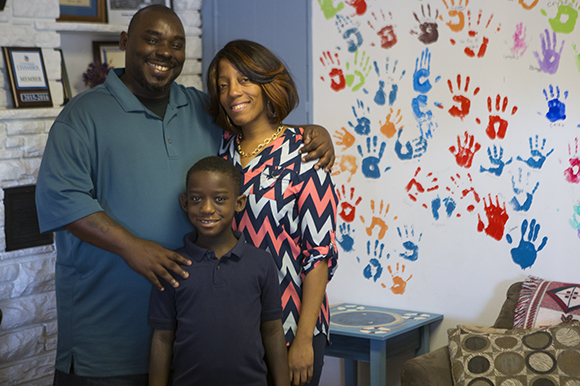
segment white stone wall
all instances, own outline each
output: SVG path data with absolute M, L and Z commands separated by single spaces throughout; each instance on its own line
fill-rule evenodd
M 3 313 L 3 319 L 0 325 L 0 386 L 11 385 L 52 385 L 57 336 L 57 321 L 54 276 L 56 253 L 55 246 L 51 245 L 6 252 L 4 221 L 4 188 L 35 184 L 38 171 L 49 129 L 60 111 L 60 107 L 36 109 L 14 109 L 9 88 L 3 57 L 0 61 L 0 309 Z M 54 48 L 61 48 L 60 36 L 53 23 L 59 15 L 59 0 L 8 0 L 4 11 L 0 12 L 0 46 L 18 46 L 41 47 L 54 106 L 62 104 L 62 85 L 57 81 L 61 78 L 60 55 Z M 185 85 L 201 88 L 201 0 L 173 0 L 174 8 L 183 21 L 187 37 L 186 63 L 178 82 Z M 87 36 L 87 45 L 91 42 L 91 32 Z M 87 57 L 88 64 L 93 57 Z

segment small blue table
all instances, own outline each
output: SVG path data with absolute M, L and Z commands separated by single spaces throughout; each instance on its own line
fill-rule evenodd
M 414 351 L 416 356 L 429 352 L 430 338 L 430 325 L 443 319 L 443 315 L 361 305 L 349 303 L 341 303 L 330 308 L 330 337 L 332 344 L 326 348 L 325 355 L 344 359 L 345 367 L 345 386 L 356 386 L 357 380 L 357 361 L 369 362 L 371 386 L 384 386 L 386 382 L 386 363 L 387 359 L 406 353 Z

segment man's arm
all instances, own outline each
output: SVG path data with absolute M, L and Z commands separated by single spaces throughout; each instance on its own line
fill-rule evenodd
M 290 386 L 290 382 L 288 360 L 285 338 L 281 319 L 277 319 L 270 321 L 262 321 L 260 330 L 261 328 L 262 341 L 264 346 L 266 359 L 269 369 L 273 376 L 276 386 Z
M 149 373 L 149 386 L 167 386 L 172 362 L 172 354 L 175 335 L 174 330 L 161 330 L 155 329 L 152 340 Z
M 301 154 L 307 153 L 303 158 L 303 162 L 319 159 L 314 169 L 325 168 L 326 172 L 330 171 L 335 161 L 335 155 L 334 148 L 331 137 L 327 130 L 323 127 L 318 125 L 303 125 L 304 131 L 304 139 L 303 137 L 304 146 L 299 150 Z
M 170 271 L 184 278 L 188 278 L 188 273 L 179 266 L 181 265 L 191 265 L 190 261 L 177 253 L 166 249 L 156 243 L 136 237 L 121 226 L 103 212 L 97 212 L 66 225 L 65 228 L 76 237 L 89 244 L 121 256 L 133 270 L 145 277 L 159 290 L 165 289 L 158 279 L 158 276 L 174 287 L 178 287 L 179 283 L 171 276 Z

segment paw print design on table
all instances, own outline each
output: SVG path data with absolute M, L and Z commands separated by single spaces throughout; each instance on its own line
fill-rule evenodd
M 320 58 L 321 63 L 328 72 L 328 76 L 330 80 L 330 88 L 337 92 L 341 90 L 346 88 L 346 83 L 345 76 L 341 67 L 340 61 L 338 53 L 331 54 L 330 51 L 325 51 Z M 320 80 L 325 81 L 325 79 L 322 75 Z
M 404 232 L 402 232 L 400 227 L 397 227 L 398 235 L 402 242 L 402 246 L 404 249 L 404 251 L 399 253 L 399 256 L 407 260 L 411 261 L 415 261 L 418 259 L 419 247 L 418 245 L 421 240 L 422 234 L 423 233 L 419 233 L 417 237 L 415 234 L 414 227 L 405 225 L 403 228 Z
M 371 129 L 370 125 L 370 121 L 366 115 L 370 113 L 370 108 L 368 107 L 365 108 L 363 101 L 357 99 L 357 105 L 352 107 L 353 114 L 356 119 L 356 125 L 349 121 L 348 123 L 350 127 L 354 129 L 355 133 L 361 135 L 366 135 L 370 134 Z
M 557 121 L 566 119 L 566 107 L 565 103 L 560 100 L 560 91 L 559 86 L 556 86 L 555 93 L 553 85 L 549 85 L 549 95 L 545 88 L 543 92 L 545 99 L 548 104 L 548 111 L 544 116 L 552 123 Z M 568 98 L 568 91 L 563 92 L 564 100 Z
M 347 48 L 348 52 L 356 52 L 363 43 L 363 37 L 361 33 L 358 28 L 358 24 L 354 23 L 351 18 L 347 16 L 337 15 L 336 17 L 335 24 L 337 28 L 339 33 L 347 44 Z
M 580 204 L 578 204 L 573 206 L 573 216 L 570 220 L 569 218 L 569 223 L 572 228 L 577 231 L 577 234 L 580 239 L 580 222 L 578 218 L 580 217 Z
M 396 111 L 395 116 L 391 118 L 394 112 L 391 107 L 390 110 L 386 117 L 385 124 L 382 124 L 382 120 L 379 120 L 380 132 L 388 138 L 393 138 L 396 133 L 404 128 L 404 125 L 400 125 L 402 118 L 401 110 L 399 109 Z
M 467 169 L 471 168 L 474 156 L 476 152 L 480 150 L 481 146 L 479 143 L 475 142 L 475 139 L 473 135 L 469 135 L 466 130 L 464 134 L 465 138 L 462 144 L 460 135 L 457 136 L 457 147 L 453 146 L 450 147 L 449 150 L 455 157 L 456 162 L 458 166 L 463 167 Z
M 320 6 L 325 18 L 328 20 L 334 18 L 337 14 L 339 12 L 344 8 L 344 4 L 342 1 L 338 2 L 336 6 L 334 4 L 334 0 L 318 0 L 318 3 Z
M 333 176 L 337 176 L 341 174 L 347 174 L 347 182 L 351 181 L 353 175 L 355 175 L 358 169 L 357 161 L 355 156 L 351 155 L 343 155 L 341 156 L 337 156 L 337 159 L 335 165 L 331 174 Z
M 554 150 L 552 148 L 549 152 L 545 153 L 544 150 L 546 142 L 546 138 L 543 139 L 540 145 L 539 137 L 537 134 L 534 142 L 533 137 L 529 137 L 530 156 L 526 159 L 524 159 L 519 156 L 518 155 L 517 160 L 524 162 L 531 168 L 538 169 L 542 168 L 548 156 L 551 155 Z
M 408 160 L 421 157 L 425 153 L 427 149 L 428 143 L 424 135 L 422 134 L 415 138 L 407 142 L 403 145 L 400 139 L 403 132 L 402 127 L 397 133 L 397 138 L 394 149 L 396 154 L 400 160 Z
M 530 10 L 532 9 L 538 4 L 539 0 L 518 0 L 518 2 L 522 7 L 522 8 L 526 10 Z M 515 1 L 513 0 L 508 0 L 511 1 Z
M 380 262 L 383 254 L 384 248 L 384 244 L 379 242 L 379 240 L 375 240 L 374 247 L 372 254 L 371 253 L 371 242 L 370 239 L 367 243 L 367 256 L 375 256 L 370 258 L 369 263 L 365 267 L 363 271 L 363 276 L 367 279 L 371 279 L 375 282 L 381 277 L 383 270 L 382 266 Z M 389 257 L 387 255 L 387 260 Z
M 404 294 L 405 292 L 408 281 L 414 276 L 411 274 L 405 279 L 402 278 L 405 272 L 405 267 L 404 263 L 400 269 L 399 263 L 396 263 L 396 267 L 394 273 L 392 269 L 390 264 L 387 268 L 391 276 L 393 284 L 390 288 L 393 294 L 400 295 Z M 387 286 L 382 285 L 385 287 Z
M 354 251 L 354 236 L 355 230 L 353 226 L 352 230 L 349 223 L 341 223 L 339 226 L 339 232 L 340 238 L 337 238 L 336 240 L 338 244 L 343 250 L 345 252 L 349 252 Z M 360 262 L 360 260 L 357 256 L 357 261 Z
M 445 197 L 442 199 L 438 196 L 432 200 L 431 205 L 431 209 L 433 217 L 436 221 L 440 219 L 439 211 L 442 205 L 445 207 L 445 211 L 447 218 L 451 218 L 457 206 L 455 200 L 451 197 Z
M 335 139 L 335 144 L 342 147 L 341 151 L 345 151 L 349 148 L 353 146 L 355 142 L 355 138 L 353 134 L 352 134 L 347 130 L 343 127 L 341 129 L 342 131 L 338 130 L 337 129 L 333 135 Z
M 465 4 L 462 0 L 458 0 L 457 2 L 454 0 L 449 0 L 449 4 L 447 0 L 442 0 L 445 6 L 448 11 L 448 17 L 449 21 L 445 24 L 454 32 L 460 32 L 464 29 L 465 23 L 465 16 L 463 12 L 469 3 L 469 0 L 465 0 Z M 441 15 L 439 17 L 443 22 L 443 16 Z
M 439 189 L 438 178 L 434 176 L 432 172 L 424 173 L 420 176 L 422 171 L 421 167 L 417 167 L 413 177 L 407 184 L 405 188 L 409 198 L 414 202 L 418 202 L 418 195 L 434 191 Z M 422 204 L 423 207 L 427 208 L 427 204 Z M 420 182 L 420 180 L 424 181 L 426 182 Z
M 473 212 L 476 206 L 481 200 L 479 195 L 473 186 L 473 181 L 470 173 L 467 173 L 465 177 L 458 173 L 457 172 L 454 176 L 450 176 L 450 180 L 453 182 L 452 186 L 447 186 L 446 189 L 448 191 L 454 196 L 458 191 L 459 200 L 467 200 L 468 196 L 473 196 L 473 201 L 469 201 L 472 203 L 467 204 L 466 209 L 469 212 Z M 456 217 L 461 217 L 461 213 L 457 213 Z
M 422 313 L 422 314 L 411 312 L 410 312 L 402 315 L 402 318 L 408 320 L 422 320 L 430 318 L 431 316 L 430 314 Z
M 513 174 L 512 177 L 512 187 L 514 194 L 513 198 L 510 200 L 510 204 L 515 211 L 522 212 L 528 212 L 533 202 L 533 197 L 539 186 L 539 180 L 535 185 L 531 186 L 530 180 L 531 172 L 523 173 L 523 168 L 518 168 L 518 175 L 517 180 Z
M 552 40 L 550 40 L 550 34 L 547 28 L 542 35 L 540 33 L 541 45 L 541 57 L 539 52 L 534 50 L 534 55 L 539 65 L 541 71 L 550 74 L 555 74 L 559 68 L 559 64 L 565 41 L 562 40 L 560 48 L 558 52 L 556 52 L 557 46 L 557 41 L 556 32 L 552 32 Z
M 367 5 L 366 0 L 346 0 L 345 3 L 354 8 L 355 12 L 356 13 L 351 16 L 360 16 L 364 15 L 367 9 Z
M 425 12 L 425 8 L 423 4 L 421 6 L 421 12 L 422 16 L 420 19 L 416 12 L 413 12 L 414 18 L 419 24 L 418 28 L 411 30 L 411 35 L 417 35 L 417 39 L 422 43 L 426 45 L 437 42 L 439 35 L 438 30 L 437 19 L 439 15 L 439 11 L 435 9 L 435 14 L 432 18 L 431 8 L 430 4 L 427 4 L 427 15 Z
M 524 240 L 526 231 L 528 226 L 528 220 L 524 219 L 521 226 L 521 238 L 518 246 L 510 251 L 513 261 L 523 269 L 531 267 L 535 262 L 537 257 L 537 253 L 541 251 L 546 246 L 548 239 L 545 235 L 540 244 L 536 249 L 535 243 L 540 229 L 540 224 L 537 224 L 535 219 L 532 219 L 528 235 L 527 240 Z M 513 240 L 511 235 L 507 234 L 506 239 L 509 244 L 512 244 Z
M 362 164 L 362 173 L 366 178 L 377 179 L 381 177 L 381 168 L 379 165 L 383 156 L 386 145 L 386 142 L 381 142 L 377 155 L 378 139 L 377 135 L 372 137 L 366 137 L 366 147 L 364 152 L 363 148 L 360 144 L 357 147 L 359 154 L 363 157 Z M 390 165 L 383 170 L 385 172 L 391 169 Z
M 372 216 L 370 223 L 366 228 L 366 232 L 368 236 L 372 236 L 374 229 L 378 227 L 378 240 L 382 240 L 384 238 L 385 234 L 389 227 L 386 223 L 386 217 L 390 209 L 390 204 L 385 205 L 382 199 L 379 204 L 378 213 L 376 210 L 375 201 L 371 199 L 370 204 Z M 360 216 L 360 219 L 365 227 L 367 223 L 363 216 Z M 392 219 L 396 220 L 397 216 Z
M 549 19 L 549 23 L 553 31 L 556 33 L 570 34 L 575 28 L 577 22 L 578 16 L 578 11 L 571 6 L 567 4 L 560 4 L 558 7 L 557 13 L 555 17 L 551 19 Z M 547 16 L 546 10 L 541 10 L 542 15 Z
M 492 166 L 487 169 L 480 165 L 480 173 L 488 172 L 497 176 L 501 176 L 503 172 L 505 166 L 510 164 L 514 158 L 511 158 L 506 162 L 503 161 L 503 149 L 500 145 L 499 149 L 496 145 L 493 145 L 493 152 L 492 147 L 488 147 L 487 152 L 490 162 Z
M 497 195 L 495 196 L 495 205 L 490 193 L 488 196 L 489 204 L 483 196 L 484 211 L 487 218 L 487 227 L 478 212 L 478 223 L 477 228 L 478 232 L 483 232 L 484 230 L 487 235 L 498 241 L 502 240 L 504 233 L 505 226 L 510 216 L 507 214 L 505 202 L 501 204 Z
M 400 75 L 397 76 L 398 60 L 395 60 L 391 71 L 390 66 L 389 57 L 387 57 L 385 66 L 386 74 L 386 81 L 380 79 L 381 75 L 377 61 L 372 62 L 379 80 L 379 88 L 375 94 L 374 101 L 377 105 L 382 106 L 386 104 L 387 96 L 385 89 L 385 85 L 390 85 L 391 89 L 388 94 L 388 101 L 390 106 L 393 105 L 397 98 L 399 88 L 398 84 L 406 73 L 406 70 L 403 70 Z
M 489 114 L 488 123 L 485 131 L 488 137 L 493 140 L 497 137 L 499 139 L 504 139 L 508 128 L 508 121 L 500 115 L 505 114 L 508 103 L 508 98 L 504 97 L 502 102 L 501 96 L 497 93 L 495 100 L 495 104 L 493 104 L 491 95 L 487 99 L 487 105 Z M 511 110 L 511 117 L 517 112 L 518 108 L 517 106 L 513 106 Z M 481 122 L 477 117 L 476 121 L 479 125 Z M 492 106 L 495 107 L 495 115 L 493 115 L 494 111 L 492 110 Z
M 381 47 L 385 49 L 389 49 L 393 47 L 398 42 L 393 23 L 393 17 L 391 12 L 388 12 L 388 20 L 383 10 L 379 10 L 379 16 L 376 12 L 372 12 L 371 15 L 373 20 L 366 20 L 371 29 L 376 33 L 380 40 Z M 374 43 L 371 43 L 371 46 L 374 46 Z
M 472 22 L 471 11 L 467 11 L 468 19 L 468 26 L 467 37 L 459 41 L 465 45 L 464 52 L 467 56 L 472 58 L 475 57 L 480 58 L 484 57 L 489 43 L 489 39 L 487 36 L 479 35 L 481 27 L 480 25 L 483 14 L 481 9 L 478 14 L 477 19 Z M 492 13 L 484 27 L 484 31 L 487 31 L 493 19 L 494 15 Z M 456 45 L 457 41 L 454 39 L 450 39 L 451 45 Z M 501 23 L 497 28 L 496 32 L 499 32 L 501 28 Z
M 345 81 L 347 86 L 352 88 L 352 91 L 355 92 L 359 90 L 366 82 L 366 78 L 369 74 L 372 68 L 369 64 L 370 56 L 367 56 L 365 51 L 363 51 L 361 56 L 360 61 L 358 60 L 359 50 L 356 50 L 354 57 L 354 62 L 352 67 L 352 72 L 350 72 L 350 62 L 347 62 L 346 65 L 347 74 L 345 77 Z M 357 83 L 355 85 L 355 79 Z
M 521 22 L 516 25 L 516 29 L 512 37 L 512 45 L 510 49 L 511 54 L 516 58 L 521 58 L 529 47 L 529 40 L 527 37 L 527 28 Z M 506 44 L 509 44 L 506 40 Z
M 578 143 L 579 142 L 578 138 L 574 138 L 575 146 L 571 143 L 568 144 L 569 162 L 570 166 L 564 170 L 564 176 L 567 182 L 576 184 L 580 183 L 580 153 L 578 152 L 579 148 Z
M 340 203 L 339 207 L 340 207 L 339 215 L 342 220 L 348 223 L 353 222 L 356 214 L 356 208 L 362 200 L 362 196 L 355 199 L 355 188 L 351 187 L 349 191 L 350 195 L 347 195 L 345 184 L 340 187 L 342 188 L 336 190 L 337 196 Z
M 453 82 L 449 78 L 447 82 L 450 93 L 453 94 L 453 101 L 459 105 L 453 105 L 448 111 L 451 116 L 459 118 L 462 120 L 469 114 L 471 105 L 471 99 L 461 93 L 467 94 L 469 89 L 470 83 L 470 76 L 465 77 L 462 91 L 462 79 L 460 74 L 458 74 L 456 80 L 458 90 L 454 91 Z M 473 96 L 475 96 L 479 93 L 480 89 L 479 87 L 476 87 L 473 92 Z M 444 106 L 439 105 L 440 109 Z

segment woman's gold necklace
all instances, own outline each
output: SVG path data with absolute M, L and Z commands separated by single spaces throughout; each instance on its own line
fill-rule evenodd
M 277 130 L 272 136 L 265 139 L 262 143 L 257 146 L 253 152 L 249 153 L 245 153 L 241 148 L 242 134 L 239 134 L 239 137 L 237 147 L 239 153 L 241 157 L 252 157 L 263 150 L 266 146 L 279 137 L 282 132 L 284 128 L 284 125 L 280 125 Z

